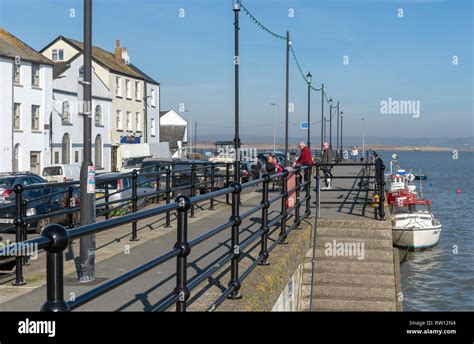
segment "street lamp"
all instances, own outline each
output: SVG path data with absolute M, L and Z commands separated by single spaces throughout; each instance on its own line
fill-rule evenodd
M 340 136 L 339 153 L 342 161 L 342 154 L 343 150 L 342 143 L 342 132 L 343 130 L 342 125 L 343 111 L 341 111 L 340 114 L 340 134 L 339 138 Z
M 308 127 L 307 132 L 307 145 L 311 153 L 310 142 L 310 135 L 311 117 L 310 113 L 311 107 L 311 88 L 312 76 L 310 72 L 308 72 L 307 77 L 306 75 L 308 86 L 308 112 L 307 117 L 308 115 L 307 123 Z
M 321 154 L 322 152 L 322 148 L 324 141 L 324 127 L 325 123 L 324 118 L 324 111 L 325 93 L 325 86 L 323 82 L 322 84 L 321 91 L 322 91 L 321 110 Z
M 365 128 L 364 126 L 365 122 L 365 118 L 362 118 L 362 159 L 364 159 L 365 155 Z
M 333 100 L 331 97 L 329 100 L 330 115 L 329 113 L 329 146 L 332 151 L 332 117 L 332 109 L 337 108 L 332 106 L 333 102 Z
M 273 106 L 274 110 L 273 111 L 273 151 L 275 154 L 276 150 L 276 103 L 270 103 L 269 105 Z

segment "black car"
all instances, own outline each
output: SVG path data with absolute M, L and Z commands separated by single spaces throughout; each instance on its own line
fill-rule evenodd
M 10 173 L 4 173 L 0 174 L 0 205 L 10 198 L 14 196 L 13 190 L 15 185 L 20 184 L 24 186 L 35 184 L 47 183 L 47 181 L 38 175 L 28 172 L 12 172 Z
M 248 161 L 242 161 L 240 164 L 241 181 L 242 183 L 246 183 L 252 179 L 253 173 L 255 171 L 253 171 L 251 163 Z
M 73 198 L 69 202 L 68 188 L 64 186 L 53 186 L 41 183 L 38 183 L 38 187 L 33 189 L 28 189 L 23 192 L 23 200 L 27 201 L 26 212 L 27 230 L 33 230 L 39 234 L 49 223 L 57 223 L 66 225 L 70 224 L 75 225 L 79 223 L 79 211 L 72 214 L 63 214 L 55 215 L 55 213 L 68 208 L 70 204 L 78 209 L 79 205 L 79 189 L 73 190 Z M 0 206 L 0 229 L 6 230 L 10 228 L 12 232 L 14 230 L 15 206 L 15 197 L 14 194 L 4 199 L 6 200 Z M 28 217 L 36 215 L 49 215 L 39 219 L 28 223 Z

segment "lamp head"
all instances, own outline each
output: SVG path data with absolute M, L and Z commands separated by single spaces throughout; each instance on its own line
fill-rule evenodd
M 307 77 L 307 81 L 310 85 L 312 80 L 312 75 L 309 71 L 306 77 Z

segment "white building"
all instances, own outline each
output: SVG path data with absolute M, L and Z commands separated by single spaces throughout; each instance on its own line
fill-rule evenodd
M 53 72 L 53 107 L 50 120 L 51 132 L 50 136 L 51 158 L 51 164 L 81 164 L 83 157 L 83 115 L 83 85 L 79 82 L 83 80 L 83 53 L 78 53 L 68 61 L 55 64 Z M 110 91 L 93 70 L 92 77 L 92 161 L 97 171 L 111 171 L 111 135 L 110 124 L 112 101 Z
M 172 157 L 186 157 L 187 153 L 188 129 L 188 124 L 186 120 L 173 110 L 169 110 L 160 112 L 160 138 L 161 142 L 168 142 L 170 150 Z
M 48 143 L 49 131 L 49 119 L 51 112 L 53 69 L 51 61 L 0 27 L 0 122 L 2 130 L 0 137 L 0 172 L 15 171 L 30 171 L 41 174 L 41 168 L 48 165 L 50 155 Z

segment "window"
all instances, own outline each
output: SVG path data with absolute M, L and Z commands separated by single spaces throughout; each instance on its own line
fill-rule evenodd
M 75 159 L 75 163 L 79 163 L 79 151 L 75 151 L 74 154 L 75 156 L 74 161 Z
M 52 60 L 55 61 L 63 61 L 64 59 L 64 53 L 63 49 L 53 49 L 52 52 Z
M 41 152 L 30 152 L 30 172 L 38 174 L 42 173 L 41 172 Z
M 68 134 L 64 134 L 62 141 L 62 164 L 70 164 L 70 139 Z
M 64 101 L 62 104 L 62 119 L 63 123 L 70 123 L 70 106 L 68 101 Z
M 141 114 L 142 113 L 138 112 L 136 114 L 136 129 L 139 133 L 140 132 L 142 131 L 141 118 Z
M 54 153 L 54 164 L 59 164 L 59 153 L 60 152 L 56 151 Z
M 95 109 L 95 124 L 100 126 L 101 124 L 102 126 L 102 115 L 101 106 L 99 105 L 97 105 Z
M 32 120 L 31 129 L 34 130 L 38 131 L 40 128 L 40 107 L 36 105 L 32 105 L 31 118 Z
M 21 104 L 17 103 L 15 103 L 14 106 L 14 129 L 19 130 L 21 129 Z
M 32 86 L 34 86 L 39 87 L 40 83 L 39 76 L 40 78 L 40 66 L 37 64 L 32 64 L 32 81 L 31 79 Z
M 155 90 L 153 89 L 151 89 L 151 104 L 154 108 L 156 106 L 155 97 Z
M 132 114 L 131 112 L 127 112 L 126 115 L 126 119 L 127 131 L 132 131 Z
M 126 79 L 126 97 L 129 99 L 131 99 L 132 95 L 131 88 L 131 81 L 128 79 Z
M 156 130 L 155 123 L 155 119 L 151 119 L 151 136 L 154 137 L 156 136 Z
M 117 130 L 123 130 L 122 119 L 122 111 L 118 110 L 117 110 L 116 117 L 116 124 Z
M 97 135 L 95 141 L 95 167 L 97 168 L 101 168 L 102 166 L 102 142 L 101 135 Z
M 21 69 L 21 65 L 15 62 L 14 67 L 14 83 L 17 84 L 21 84 L 21 75 L 20 73 Z
M 141 86 L 140 82 L 136 81 L 135 84 L 135 99 L 137 100 L 141 100 Z
M 13 170 L 14 172 L 18 172 L 20 169 L 21 154 L 20 145 L 18 142 L 14 147 L 14 155 L 13 166 Z
M 117 76 L 116 79 L 116 95 L 117 97 L 121 97 L 122 95 L 122 87 L 121 83 L 122 83 L 121 79 L 122 78 Z

